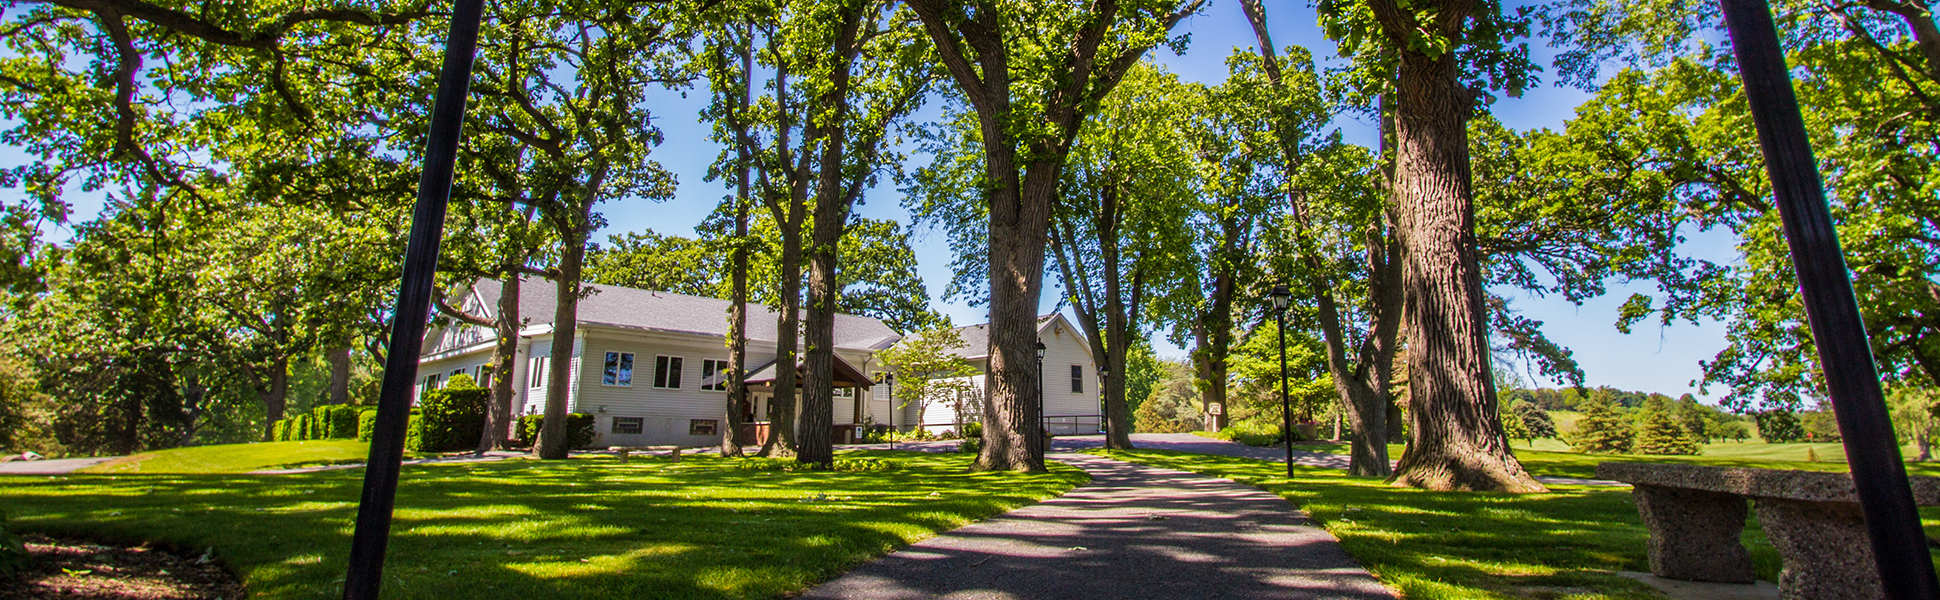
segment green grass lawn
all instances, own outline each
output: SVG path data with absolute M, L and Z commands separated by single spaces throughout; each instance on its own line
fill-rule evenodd
M 1092 452 L 1144 464 L 1203 473 L 1255 485 L 1288 499 L 1341 540 L 1345 549 L 1382 580 L 1411 600 L 1548 598 L 1574 600 L 1663 598 L 1652 589 L 1617 575 L 1615 571 L 1649 571 L 1646 548 L 1648 537 L 1627 490 L 1581 486 L 1552 486 L 1550 493 L 1519 495 L 1491 493 L 1435 492 L 1389 486 L 1381 479 L 1348 477 L 1341 470 L 1299 467 L 1289 480 L 1281 464 L 1246 459 L 1150 450 Z M 1777 554 L 1754 522 L 1748 525 L 1743 538 L 1760 579 L 1773 580 L 1780 566 Z M 1576 467 L 1543 456 L 1525 460 L 1533 469 L 1570 471 Z M 1930 533 L 1940 533 L 1940 510 L 1926 508 L 1922 513 Z
M 1567 452 L 1567 444 L 1544 444 L 1554 440 L 1539 440 L 1534 448 L 1519 441 L 1512 445 L 1515 455 L 1535 475 L 1586 478 L 1594 477 L 1595 465 L 1602 462 L 1658 462 L 1697 464 L 1726 467 L 1744 467 L 1832 472 L 1848 472 L 1843 447 L 1838 444 L 1812 443 L 1767 444 L 1760 442 L 1706 444 L 1701 455 L 1688 456 L 1589 454 Z M 1940 462 L 1906 462 L 1908 474 L 1923 476 L 1940 476 Z M 1347 444 L 1307 443 L 1298 445 L 1295 449 L 1342 454 L 1349 452 Z M 1389 444 L 1391 459 L 1399 459 L 1405 446 L 1398 444 Z M 1808 448 L 1818 455 L 1819 462 L 1806 462 Z M 1905 448 L 1902 455 L 1913 456 L 1912 448 Z
M 368 443 L 354 440 L 314 440 L 310 441 L 276 442 L 188 447 L 138 454 L 118 459 L 86 469 L 91 473 L 232 474 L 302 465 L 335 464 L 350 462 L 361 463 L 368 458 Z
M 792 472 L 744 469 L 750 461 L 701 456 L 674 463 L 663 458 L 635 459 L 627 465 L 606 457 L 547 462 L 520 459 L 489 463 L 410 466 L 403 471 L 384 581 L 385 597 L 449 600 L 456 598 L 771 598 L 788 595 L 910 542 L 1064 492 L 1088 479 L 1080 471 L 1059 464 L 1046 474 L 971 473 L 969 455 L 898 452 L 843 453 L 841 457 L 885 458 L 900 466 L 896 470 L 863 472 Z M 7 506 L 12 530 L 124 543 L 155 542 L 197 555 L 208 549 L 241 577 L 255 599 L 338 598 L 363 470 L 346 470 L 294 475 L 96 475 L 0 477 L 0 506 Z

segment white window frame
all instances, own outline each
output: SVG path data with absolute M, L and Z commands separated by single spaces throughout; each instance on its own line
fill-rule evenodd
M 719 419 L 690 419 L 689 436 L 710 436 L 719 435 L 720 427 Z M 707 427 L 710 431 L 703 433 L 696 433 L 696 431 L 702 423 L 708 423 Z
M 1082 365 L 1071 365 L 1071 379 L 1072 389 L 1071 393 L 1084 393 L 1084 369 Z
M 630 352 L 609 351 L 605 353 L 602 371 L 601 385 L 611 387 L 632 387 L 633 381 L 633 373 L 636 363 L 635 354 Z
M 684 357 L 672 355 L 656 355 L 652 388 L 677 390 L 681 388 L 681 379 L 684 375 Z
M 546 387 L 547 379 L 549 372 L 549 355 L 530 357 L 528 367 L 528 389 L 540 389 Z
M 716 385 L 710 386 L 705 382 L 709 378 L 718 375 L 724 375 L 730 367 L 728 359 L 716 359 L 708 358 L 703 360 L 701 376 L 703 382 L 700 389 L 704 391 L 726 391 L 728 387 L 724 376 Z

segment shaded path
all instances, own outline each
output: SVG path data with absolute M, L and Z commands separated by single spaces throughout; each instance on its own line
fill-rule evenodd
M 1337 540 L 1280 497 L 1253 487 L 1181 471 L 1142 466 L 1091 455 L 1058 454 L 1051 457 L 1091 473 L 1093 481 L 1061 496 L 943 534 L 866 564 L 807 592 L 802 598 L 822 600 L 983 599 L 1071 599 L 1138 598 L 1155 600 L 1236 598 L 1261 599 L 1391 599 L 1395 597 L 1341 548 Z

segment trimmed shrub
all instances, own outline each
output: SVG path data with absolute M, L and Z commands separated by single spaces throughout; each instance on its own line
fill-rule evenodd
M 418 452 L 445 452 L 475 449 L 483 432 L 488 406 L 489 391 L 475 386 L 461 387 L 455 384 L 469 382 L 455 377 L 451 386 L 427 392 L 419 404 L 419 415 L 411 422 L 411 442 L 407 442 L 407 448 Z
M 1279 444 L 1283 438 L 1281 424 L 1263 419 L 1248 419 L 1231 422 L 1228 427 L 1217 432 L 1208 433 L 1198 432 L 1206 436 L 1235 442 L 1251 446 L 1267 447 Z
M 596 420 L 593 415 L 584 413 L 569 413 L 568 418 L 568 440 L 570 448 L 582 448 L 592 444 L 596 431 Z M 516 443 L 521 447 L 530 447 L 535 444 L 543 425 L 544 415 L 526 415 L 519 418 L 518 436 Z M 482 431 L 483 424 L 478 428 Z
M 372 438 L 374 426 L 376 422 L 377 410 L 373 408 L 369 408 L 358 411 L 356 418 L 357 422 L 356 427 L 355 438 L 360 441 L 369 442 Z
M 342 405 L 326 405 L 313 408 L 312 415 L 317 424 L 316 439 L 348 439 L 357 437 L 357 420 L 359 411 L 357 407 Z
M 958 448 L 960 452 L 976 454 L 980 452 L 984 442 L 982 438 L 982 423 L 972 422 L 964 425 L 963 430 L 964 437 Z

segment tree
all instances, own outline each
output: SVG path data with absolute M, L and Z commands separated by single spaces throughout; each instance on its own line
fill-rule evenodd
M 952 352 L 963 344 L 959 331 L 946 322 L 906 336 L 894 346 L 878 353 L 878 358 L 885 367 L 885 373 L 895 377 L 892 410 L 898 411 L 911 406 L 917 407 L 919 414 L 930 404 L 945 399 L 956 399 L 974 390 L 970 378 L 978 374 L 977 370 Z
M 1511 404 L 1510 410 L 1513 420 L 1520 422 L 1528 440 L 1555 438 L 1558 434 L 1557 430 L 1551 415 L 1536 404 L 1518 400 Z
M 661 139 L 642 100 L 648 87 L 686 80 L 685 68 L 672 64 L 662 46 L 688 33 L 672 22 L 697 6 L 652 5 L 577 8 L 538 1 L 499 5 L 482 38 L 505 41 L 480 47 L 477 83 L 473 85 L 474 118 L 485 123 L 468 148 L 483 177 L 512 203 L 530 206 L 558 244 L 548 267 L 534 272 L 554 280 L 556 296 L 551 356 L 572 356 L 588 238 L 601 222 L 593 207 L 609 199 L 662 199 L 670 196 L 674 179 L 646 156 Z M 573 361 L 550 360 L 545 418 L 534 452 L 543 459 L 562 459 L 568 452 L 566 409 Z
M 1919 462 L 1932 460 L 1931 448 L 1936 427 L 1940 425 L 1940 394 L 1934 390 L 1907 386 L 1893 388 L 1889 396 L 1894 429 L 1903 442 L 1915 444 L 1917 453 L 1913 460 Z
M 1608 402 L 1593 399 L 1582 406 L 1583 415 L 1576 423 L 1574 432 L 1565 436 L 1573 451 L 1587 453 L 1629 453 L 1636 442 L 1636 433 L 1631 423 L 1620 415 Z
M 1502 14 L 1499 2 L 1446 0 L 1415 5 L 1392 0 L 1322 2 L 1323 27 L 1351 58 L 1368 87 L 1395 92 L 1393 193 L 1401 250 L 1408 355 L 1410 442 L 1396 470 L 1396 482 L 1436 490 L 1541 491 L 1545 489 L 1514 459 L 1496 414 L 1480 253 L 1475 243 L 1475 212 L 1466 127 L 1482 89 L 1505 88 L 1518 95 L 1530 69 L 1524 48 L 1506 43 L 1527 28 L 1525 22 Z
M 991 346 L 983 447 L 976 464 L 982 470 L 1044 470 L 1040 444 L 1042 424 L 1030 420 L 1037 370 L 1033 348 L 1050 221 L 1067 154 L 1084 121 L 1147 50 L 1166 40 L 1173 25 L 1202 6 L 1205 0 L 1121 4 L 1116 0 L 1093 3 L 1003 3 L 984 0 L 910 0 L 962 98 L 974 112 L 982 173 L 977 186 L 960 191 L 982 196 L 987 225 L 987 259 L 978 271 L 988 278 Z M 1173 44 L 1182 50 L 1183 38 Z
M 1805 437 L 1805 431 L 1796 413 L 1787 409 L 1777 408 L 1756 413 L 1756 423 L 1759 437 L 1768 443 L 1786 443 L 1797 442 Z
M 1052 250 L 1065 294 L 1101 367 L 1112 373 L 1125 373 L 1132 339 L 1144 337 L 1151 299 L 1171 289 L 1188 268 L 1178 248 L 1190 245 L 1186 224 L 1196 183 L 1189 150 L 1173 131 L 1199 106 L 1190 89 L 1172 76 L 1143 63 L 1130 71 L 1081 130 L 1069 154 L 1050 230 Z M 1123 376 L 1103 379 L 1104 410 L 1109 420 L 1104 447 L 1129 450 L 1133 421 Z
M 1692 437 L 1666 410 L 1646 410 L 1641 412 L 1635 446 L 1636 453 L 1651 455 L 1698 455 L 1701 449 L 1700 442 Z
M 701 241 L 674 235 L 664 235 L 649 231 L 610 235 L 608 245 L 589 248 L 586 259 L 585 278 L 594 283 L 707 297 L 718 295 L 723 276 L 728 272 L 720 256 Z
M 1163 377 L 1134 411 L 1136 431 L 1146 433 L 1177 433 L 1203 430 L 1204 417 L 1199 409 L 1198 397 L 1192 368 L 1187 363 L 1165 360 L 1156 362 L 1162 370 Z

